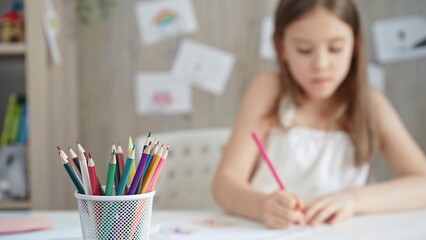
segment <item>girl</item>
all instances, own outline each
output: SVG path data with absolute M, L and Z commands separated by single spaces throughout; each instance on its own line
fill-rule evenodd
M 252 82 L 245 95 L 230 139 L 224 152 L 214 180 L 214 196 L 222 207 L 231 213 L 262 221 L 270 228 L 282 228 L 295 224 L 337 223 L 355 214 L 414 209 L 426 207 L 426 162 L 424 154 L 406 130 L 396 112 L 385 97 L 378 92 L 368 89 L 365 74 L 364 45 L 358 10 L 352 0 L 282 0 L 276 10 L 274 41 L 280 69 L 278 73 L 264 73 L 257 76 Z M 365 186 L 369 168 L 369 160 L 376 150 L 381 151 L 397 176 L 396 180 Z M 287 185 L 288 191 L 280 191 L 268 168 L 258 157 L 258 149 L 249 134 L 253 131 L 257 132 L 267 143 L 268 151 L 282 179 Z

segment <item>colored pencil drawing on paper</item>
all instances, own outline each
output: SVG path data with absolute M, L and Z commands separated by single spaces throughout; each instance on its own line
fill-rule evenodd
M 198 28 L 195 13 L 192 5 L 192 1 L 188 0 L 175 0 L 173 1 L 151 1 L 141 2 L 136 5 L 136 15 L 142 41 L 146 44 L 151 44 L 173 37 L 195 32 Z
M 258 222 L 250 221 L 243 218 L 235 217 L 222 214 L 218 215 L 185 219 L 161 223 L 152 227 L 150 239 L 159 240 L 165 239 L 172 240 L 176 239 L 195 240 L 201 239 L 206 240 L 226 239 L 241 240 L 253 239 L 254 240 L 265 240 L 282 239 L 285 237 L 309 236 L 329 227 L 324 226 L 311 227 L 303 226 L 294 226 L 290 228 L 282 230 L 274 230 L 266 228 L 264 225 Z

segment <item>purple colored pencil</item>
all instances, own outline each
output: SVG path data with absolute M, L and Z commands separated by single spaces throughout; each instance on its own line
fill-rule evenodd
M 135 194 L 136 191 L 144 170 L 149 154 L 145 153 L 143 153 L 140 160 L 135 174 L 131 184 L 130 188 L 128 192 L 128 195 L 132 195 Z

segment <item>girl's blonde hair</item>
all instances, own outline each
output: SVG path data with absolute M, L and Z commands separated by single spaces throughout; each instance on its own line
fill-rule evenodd
M 360 165 L 370 159 L 377 148 L 378 142 L 372 114 L 369 103 L 369 98 L 368 85 L 366 79 L 366 65 L 364 53 L 363 36 L 363 31 L 359 14 L 356 4 L 351 0 L 281 0 L 277 8 L 275 16 L 275 31 L 273 37 L 279 63 L 280 71 L 281 96 L 288 95 L 292 101 L 299 105 L 304 93 L 302 88 L 294 81 L 282 56 L 283 41 L 285 30 L 289 25 L 317 7 L 322 7 L 333 13 L 352 28 L 355 44 L 350 69 L 347 76 L 335 92 L 334 97 L 338 101 L 339 106 L 332 119 L 343 126 L 344 130 L 349 134 L 355 147 L 355 152 L 356 164 Z M 274 105 L 272 112 L 277 120 L 278 116 L 281 99 L 280 97 Z

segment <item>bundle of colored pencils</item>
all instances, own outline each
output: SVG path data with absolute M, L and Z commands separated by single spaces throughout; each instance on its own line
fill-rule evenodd
M 92 195 L 101 195 L 112 196 L 115 188 L 115 195 L 130 195 L 147 193 L 153 191 L 167 157 L 169 149 L 169 145 L 160 144 L 158 140 L 154 143 L 151 142 L 150 133 L 149 133 L 142 150 L 142 154 L 139 161 L 135 161 L 135 157 L 136 145 L 134 145 L 131 137 L 129 137 L 128 152 L 127 160 L 124 160 L 124 154 L 121 145 L 116 146 L 112 145 L 111 157 L 109 161 L 108 170 L 106 179 L 105 192 L 102 187 L 96 173 L 95 163 L 91 153 L 86 153 L 81 144 L 77 142 L 79 156 L 70 148 L 68 148 L 72 158 L 72 162 L 63 150 L 59 147 L 56 147 L 61 158 L 62 163 L 76 188 L 78 193 Z

